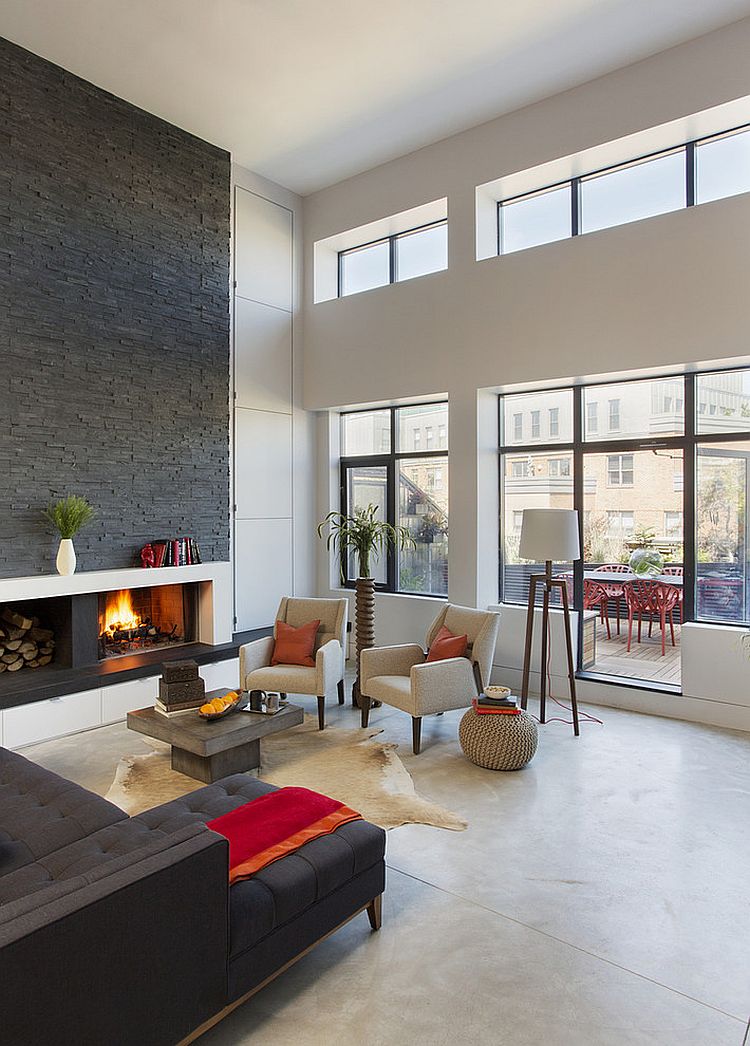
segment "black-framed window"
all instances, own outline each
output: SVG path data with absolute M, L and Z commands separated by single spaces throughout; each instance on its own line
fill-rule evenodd
M 447 218 L 338 252 L 338 297 L 348 296 L 392 283 L 401 282 L 447 269 Z
M 384 591 L 447 597 L 448 586 L 449 476 L 449 425 L 447 400 L 429 403 L 346 412 L 341 415 L 341 511 L 347 514 L 371 504 L 377 505 L 379 518 L 408 529 L 414 541 L 414 547 L 401 550 L 391 550 L 384 556 L 376 557 L 371 566 L 377 589 Z M 354 585 L 358 563 L 351 557 L 343 566 L 346 585 Z
M 500 201 L 497 205 L 497 254 L 503 255 L 750 191 L 750 124 L 676 145 L 669 148 Z
M 675 613 L 678 625 L 690 620 L 740 626 L 750 625 L 750 367 L 554 389 L 499 397 L 501 527 L 499 595 L 501 602 L 525 604 L 528 598 L 528 577 L 543 565 L 524 563 L 517 554 L 523 509 L 539 507 L 578 508 L 583 558 L 575 564 L 555 564 L 558 572 L 567 573 L 575 607 L 583 609 L 585 576 L 593 570 L 625 568 L 633 551 L 643 546 L 660 551 L 668 574 L 682 579 L 680 603 Z M 564 440 L 520 445 L 513 439 L 519 413 L 524 424 L 532 410 L 545 409 L 551 402 L 560 407 Z M 611 420 L 615 400 L 619 431 L 601 433 L 597 420 L 603 415 Z

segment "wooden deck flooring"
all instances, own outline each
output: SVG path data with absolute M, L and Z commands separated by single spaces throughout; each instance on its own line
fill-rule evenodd
M 630 654 L 627 650 L 627 628 L 626 623 L 618 637 L 614 620 L 612 623 L 612 637 L 608 640 L 605 626 L 597 622 L 596 662 L 589 670 L 618 676 L 679 685 L 681 681 L 680 626 L 675 624 L 675 646 L 671 646 L 671 637 L 667 625 L 666 654 L 661 656 L 661 635 L 658 626 L 654 626 L 652 638 L 648 639 L 648 625 L 643 626 L 641 644 L 637 642 L 635 626 Z

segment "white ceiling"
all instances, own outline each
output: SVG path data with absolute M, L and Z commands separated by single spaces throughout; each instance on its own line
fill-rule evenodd
M 121 97 L 231 151 L 235 161 L 304 195 L 439 139 L 653 54 L 750 14 L 750 0 L 123 0 L 0 0 L 0 34 Z

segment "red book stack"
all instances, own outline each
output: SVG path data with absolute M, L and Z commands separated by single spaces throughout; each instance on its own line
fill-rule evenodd
M 521 709 L 518 708 L 515 697 L 499 698 L 491 698 L 482 693 L 479 697 L 472 700 L 472 706 L 475 712 L 479 715 L 520 715 Z

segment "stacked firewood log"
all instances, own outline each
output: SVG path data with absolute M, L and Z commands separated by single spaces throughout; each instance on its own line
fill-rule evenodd
M 14 672 L 24 668 L 36 668 L 49 664 L 53 658 L 55 643 L 53 630 L 40 627 L 39 618 L 28 617 L 10 607 L 5 607 L 0 612 L 0 672 L 8 671 Z

